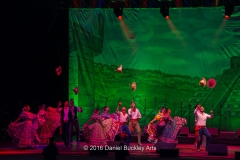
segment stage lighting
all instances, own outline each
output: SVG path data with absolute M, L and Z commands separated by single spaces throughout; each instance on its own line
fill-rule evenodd
M 228 18 L 229 18 L 234 11 L 234 4 L 233 0 L 226 0 L 225 3 L 225 17 Z
M 168 0 L 159 0 L 160 12 L 161 13 L 163 17 L 168 18 L 169 16 L 169 5 L 170 7 L 169 2 Z
M 124 1 L 120 0 L 116 0 L 115 2 L 114 0 L 114 5 L 113 10 L 114 8 L 114 13 L 118 19 L 121 19 L 122 17 L 124 5 Z

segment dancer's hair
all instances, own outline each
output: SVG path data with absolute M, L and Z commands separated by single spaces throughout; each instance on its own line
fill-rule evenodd
M 93 113 L 97 113 L 95 112 L 100 111 L 98 108 L 94 110 Z
M 22 110 L 22 111 L 26 111 L 26 109 L 30 106 L 26 105 L 25 105 Z
M 106 108 L 109 106 L 104 106 L 103 109 L 103 111 L 106 111 Z

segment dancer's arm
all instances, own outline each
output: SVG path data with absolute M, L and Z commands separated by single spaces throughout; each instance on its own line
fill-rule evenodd
M 132 109 L 130 109 L 132 108 L 128 109 L 128 113 L 131 117 L 132 113 Z
M 12 123 L 16 123 L 20 120 L 22 119 L 20 117 L 15 121 Z
M 76 107 L 78 112 L 83 112 L 82 107 Z
M 196 107 L 195 111 L 194 109 L 194 115 L 197 116 L 199 112 L 199 107 Z
M 85 124 L 85 125 L 89 125 L 87 124 L 89 123 L 93 120 L 92 116 Z
M 154 118 L 151 122 L 150 120 L 150 124 L 156 121 L 158 119 Z
M 123 102 L 119 102 L 117 108 L 116 109 L 116 113 L 119 114 L 120 114 L 119 109 L 119 108 L 122 103 Z
M 210 112 L 210 116 L 208 113 L 207 118 L 213 118 L 214 116 L 212 109 Z
M 61 101 L 58 102 L 58 108 L 57 106 L 56 112 L 61 112 L 62 108 L 59 107 L 62 105 Z

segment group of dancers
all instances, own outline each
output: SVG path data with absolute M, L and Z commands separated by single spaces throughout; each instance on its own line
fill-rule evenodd
M 60 126 L 60 132 L 65 146 L 67 147 L 71 146 L 72 140 L 72 133 L 73 127 L 75 127 L 76 133 L 76 142 L 79 146 L 80 135 L 79 130 L 79 125 L 77 116 L 77 112 L 83 112 L 82 108 L 74 106 L 74 101 L 72 98 L 69 102 L 65 101 L 63 105 L 60 101 L 57 108 L 48 107 L 47 110 L 45 104 L 41 105 L 37 114 L 30 113 L 30 107 L 26 105 L 16 121 L 10 124 L 7 131 L 12 138 L 14 142 L 18 142 L 18 147 L 34 147 L 41 143 L 46 143 L 50 137 L 52 137 L 56 129 Z M 120 136 L 122 140 L 126 139 L 126 145 L 129 146 L 131 141 L 132 134 L 136 132 L 138 140 L 138 145 L 141 146 L 141 130 L 139 122 L 142 116 L 134 101 L 132 101 L 128 110 L 125 106 L 120 107 L 123 103 L 119 102 L 115 112 L 111 114 L 109 113 L 110 109 L 107 105 L 102 109 L 102 113 L 100 115 L 100 109 L 95 109 L 90 118 L 83 126 L 83 132 L 85 140 L 89 145 L 104 146 L 110 141 L 114 141 L 116 134 Z M 186 119 L 176 116 L 172 119 L 170 108 L 163 107 L 159 109 L 158 113 L 148 125 L 147 131 L 148 135 L 148 141 L 152 143 L 153 145 L 160 141 L 167 143 L 171 143 L 178 144 L 177 138 L 176 138 L 183 126 L 187 123 Z M 213 112 L 211 111 L 209 116 L 209 114 L 204 113 L 204 106 L 197 105 L 194 111 L 196 125 L 195 129 L 196 141 L 196 145 L 199 152 L 204 134 L 206 137 L 206 150 L 208 149 L 208 145 L 210 142 L 210 135 L 206 127 L 206 120 L 213 117 Z

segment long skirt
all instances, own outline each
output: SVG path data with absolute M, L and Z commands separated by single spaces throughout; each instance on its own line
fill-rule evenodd
M 49 143 L 49 138 L 51 138 L 54 134 L 57 128 L 61 125 L 60 118 L 60 114 L 56 112 L 56 108 L 48 107 L 48 111 L 46 112 L 47 116 L 46 120 L 43 124 L 38 130 L 38 132 L 37 130 L 40 139 L 40 143 Z
M 102 124 L 104 134 L 105 134 L 108 141 L 114 141 L 115 137 L 119 132 L 119 123 L 115 120 L 111 118 L 109 119 L 107 119 L 101 122 L 101 126 Z
M 96 122 L 88 126 L 84 126 L 84 133 L 85 141 L 90 145 L 103 146 L 107 145 L 107 139 L 105 133 L 104 135 L 102 124 L 101 126 L 100 122 Z
M 167 125 L 164 127 L 162 132 L 161 135 L 159 135 L 158 139 L 163 142 L 168 143 L 178 143 L 178 142 L 177 138 L 176 138 L 180 130 L 183 126 L 184 125 L 187 123 L 185 118 L 177 117 L 176 115 L 172 121 L 168 121 Z
M 26 120 L 26 121 L 18 123 L 11 123 L 9 126 L 7 131 L 10 136 L 11 137 L 13 142 L 18 144 L 19 147 L 34 147 L 36 146 L 35 143 L 34 133 L 32 121 L 28 120 Z

